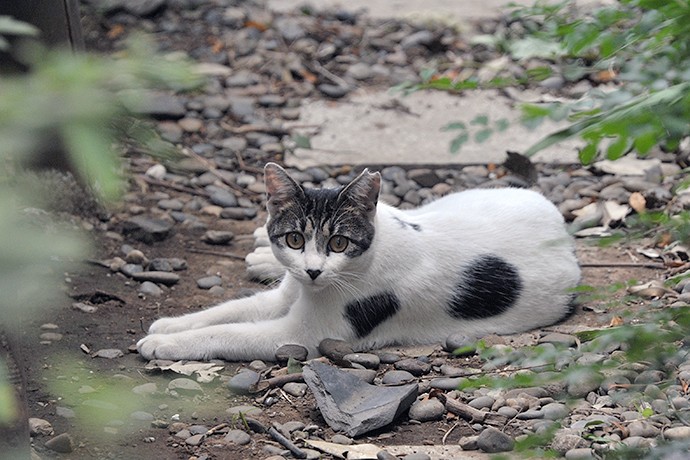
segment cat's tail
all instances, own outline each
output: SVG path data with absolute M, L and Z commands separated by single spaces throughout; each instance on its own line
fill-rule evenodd
M 285 269 L 275 257 L 271 249 L 268 235 L 265 225 L 255 230 L 254 235 L 254 250 L 246 256 L 245 260 L 247 267 L 247 272 L 250 279 L 264 283 L 271 283 L 281 279 L 285 273 Z

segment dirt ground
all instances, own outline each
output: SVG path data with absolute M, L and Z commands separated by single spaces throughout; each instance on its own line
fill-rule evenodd
M 168 381 L 182 376 L 171 372 L 161 373 L 146 371 L 144 361 L 135 353 L 134 345 L 154 319 L 162 316 L 179 315 L 218 303 L 220 299 L 196 287 L 196 279 L 209 274 L 219 274 L 224 281 L 225 298 L 231 298 L 251 290 L 267 288 L 247 279 L 242 257 L 251 251 L 253 230 L 264 221 L 263 212 L 253 221 L 222 220 L 204 217 L 209 229 L 234 231 L 236 238 L 229 247 L 208 246 L 200 241 L 199 234 L 177 228 L 173 236 L 163 241 L 148 245 L 121 237 L 118 231 L 117 213 L 108 228 L 92 232 L 96 243 L 94 261 L 80 263 L 77 270 L 65 274 L 65 295 L 55 299 L 53 307 L 26 324 L 22 342 L 27 365 L 30 416 L 49 420 L 57 434 L 68 432 L 76 442 L 75 450 L 69 454 L 57 454 L 43 447 L 48 437 L 35 437 L 34 446 L 43 458 L 95 459 L 176 458 L 261 459 L 269 456 L 263 446 L 276 444 L 266 435 L 253 435 L 250 445 L 241 447 L 224 443 L 221 436 L 210 437 L 201 446 L 191 447 L 170 435 L 176 420 L 192 425 L 241 427 L 241 420 L 225 412 L 228 407 L 256 403 L 255 398 L 230 394 L 224 384 L 242 364 L 226 363 L 219 379 L 203 385 L 203 393 L 172 396 L 165 392 Z M 627 297 L 624 287 L 612 291 L 611 286 L 636 280 L 642 281 L 663 278 L 664 270 L 645 267 L 635 251 L 640 242 L 601 247 L 594 241 L 578 240 L 578 256 L 583 265 L 583 284 L 600 288 L 601 296 L 590 297 L 560 328 L 567 330 L 605 326 L 616 315 L 628 310 L 639 311 L 654 305 L 639 298 Z M 149 259 L 160 257 L 180 257 L 188 262 L 189 268 L 181 273 L 181 281 L 158 298 L 146 298 L 138 293 L 138 283 L 95 262 L 119 255 L 122 244 L 129 244 L 143 251 Z M 460 437 L 474 433 L 468 423 L 449 418 L 420 425 L 411 423 L 403 417 L 392 426 L 357 440 L 382 445 L 441 444 L 445 435 L 446 444 L 457 444 Z M 272 422 L 303 421 L 327 439 L 334 434 L 322 419 L 311 396 L 288 399 L 278 394 L 277 402 L 253 417 L 270 426 Z M 135 411 L 144 411 L 171 425 L 153 429 L 150 420 L 134 421 L 129 414 Z M 123 350 L 124 356 L 112 359 L 92 357 L 97 350 L 112 348 Z M 149 382 L 157 383 L 157 391 L 150 395 L 135 395 L 131 388 Z M 472 365 L 473 361 L 438 352 L 458 366 Z M 73 308 L 76 301 L 98 308 L 90 314 Z M 41 340 L 45 331 L 63 334 L 60 340 Z M 145 204 L 146 196 L 140 192 L 139 199 Z

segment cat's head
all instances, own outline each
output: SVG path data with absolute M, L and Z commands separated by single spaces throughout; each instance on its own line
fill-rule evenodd
M 342 276 L 357 276 L 363 257 L 371 245 L 375 235 L 374 220 L 381 182 L 380 173 L 371 173 L 366 169 L 345 187 L 330 189 L 312 189 L 300 187 L 281 167 L 274 163 L 268 163 L 264 169 L 269 217 L 267 228 L 274 254 L 293 276 L 305 285 L 321 288 L 329 285 Z

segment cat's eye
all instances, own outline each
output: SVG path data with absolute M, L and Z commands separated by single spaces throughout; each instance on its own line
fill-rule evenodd
M 298 232 L 291 232 L 286 235 L 286 243 L 289 248 L 297 250 L 300 249 L 304 246 L 305 241 L 303 235 Z
M 345 237 L 338 235 L 332 237 L 329 241 L 328 246 L 332 252 L 339 253 L 343 252 L 347 248 L 349 244 L 349 240 Z

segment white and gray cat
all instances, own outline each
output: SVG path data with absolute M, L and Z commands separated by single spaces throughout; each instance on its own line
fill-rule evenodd
M 184 316 L 158 319 L 137 346 L 143 358 L 177 359 L 273 360 L 276 349 L 285 344 L 298 344 L 308 348 L 310 357 L 317 356 L 319 343 L 326 338 L 343 339 L 359 351 L 395 344 L 440 343 L 450 334 L 459 332 L 478 337 L 490 333 L 514 333 L 555 323 L 569 314 L 572 291 L 581 277 L 572 242 L 564 227 L 563 219 L 556 207 L 536 192 L 515 188 L 471 190 L 449 195 L 414 210 L 400 210 L 378 201 L 381 184 L 380 174 L 364 171 L 346 186 L 338 189 L 310 189 L 301 187 L 279 166 L 270 162 L 264 169 L 269 217 L 266 227 L 275 259 L 282 264 L 285 274 L 278 287 Z

